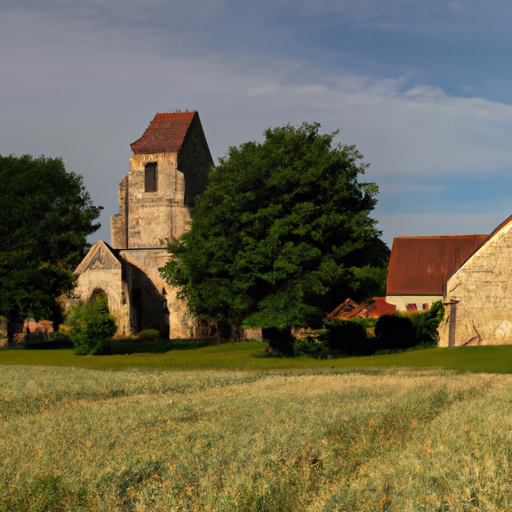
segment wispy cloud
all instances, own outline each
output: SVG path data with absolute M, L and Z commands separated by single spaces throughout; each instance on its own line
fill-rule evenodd
M 307 51 L 308 42 L 323 39 L 316 26 L 345 19 L 369 25 L 392 23 L 415 27 L 422 16 L 429 31 L 440 9 L 451 12 L 442 21 L 473 19 L 479 8 L 476 1 L 470 0 L 465 11 L 458 2 L 353 1 L 291 2 L 258 3 L 259 13 L 252 3 L 229 0 L 149 0 L 143 4 L 134 0 L 50 0 L 43 2 L 32 0 L 1 1 L 0 5 L 0 67 L 7 72 L 0 73 L 0 153 L 30 153 L 64 157 L 69 168 L 84 175 L 95 202 L 106 206 L 103 222 L 108 227 L 108 217 L 117 211 L 117 184 L 128 170 L 129 143 L 138 138 L 156 112 L 184 109 L 198 109 L 214 157 L 224 156 L 228 146 L 261 139 L 265 127 L 319 121 L 325 131 L 340 130 L 339 142 L 356 145 L 371 165 L 367 179 L 382 183 L 382 201 L 399 201 L 399 193 L 433 195 L 445 191 L 442 178 L 508 172 L 512 161 L 512 106 L 480 97 L 460 97 L 419 80 L 412 64 L 402 74 L 374 74 L 330 63 L 327 56 L 319 63 Z M 308 21 L 309 25 L 284 26 L 284 20 L 273 21 L 293 6 L 293 15 Z M 391 233 L 403 217 L 388 215 L 381 222 Z M 467 216 L 451 217 L 446 226 L 462 226 Z M 416 177 L 436 180 L 426 188 L 410 180 Z M 390 188 L 384 178 L 404 181 L 399 190 Z M 512 8 L 506 7 L 502 20 L 507 20 Z M 428 215 L 422 212 L 421 219 L 427 223 Z M 108 239 L 108 228 L 101 235 Z

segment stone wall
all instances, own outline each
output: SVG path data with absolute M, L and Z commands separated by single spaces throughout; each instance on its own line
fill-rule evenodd
M 138 314 L 142 315 L 135 322 L 137 331 L 144 329 L 154 328 L 159 329 L 163 336 L 166 329 L 169 338 L 191 338 L 196 337 L 197 323 L 188 312 L 185 302 L 177 298 L 177 289 L 169 285 L 160 275 L 158 269 L 163 266 L 169 259 L 169 254 L 166 249 L 128 249 L 120 252 L 120 257 L 134 267 L 131 278 L 129 274 L 127 278 L 130 283 L 130 294 L 132 305 L 132 317 Z M 140 289 L 142 296 L 142 312 L 135 311 L 137 304 L 134 304 L 134 288 Z
M 128 175 L 120 182 L 119 195 L 119 213 L 111 217 L 111 240 L 113 248 L 126 248 L 128 245 L 127 221 L 128 211 Z
M 447 282 L 445 301 L 447 305 L 447 315 L 440 327 L 440 346 L 459 346 L 467 343 L 489 345 L 512 344 L 512 221 L 500 228 L 476 253 L 471 256 Z
M 208 175 L 213 166 L 213 162 L 201 124 L 198 116 L 195 116 L 190 126 L 178 155 L 178 169 L 183 173 L 185 180 L 185 188 L 184 203 L 188 206 L 193 207 L 197 195 L 202 193 L 206 189 L 208 182 Z
M 166 247 L 169 240 L 182 234 L 190 228 L 191 219 L 189 209 L 184 205 L 185 185 L 184 174 L 177 170 L 177 155 L 173 153 L 158 154 L 136 154 L 130 160 L 130 172 L 127 177 L 128 198 L 124 222 L 114 220 L 115 229 L 121 229 L 122 223 L 126 223 L 127 238 L 125 248 L 147 248 Z M 152 162 L 157 162 L 157 190 L 153 192 L 145 192 L 145 165 Z M 117 243 L 119 238 L 112 241 Z
M 96 290 L 100 290 L 105 293 L 108 301 L 109 312 L 116 318 L 118 327 L 117 334 L 124 336 L 131 334 L 130 310 L 128 302 L 128 296 L 129 292 L 127 283 L 122 280 L 122 271 L 121 266 L 117 269 L 108 268 L 104 269 L 89 269 L 79 275 L 73 296 L 68 299 L 67 305 L 74 304 L 80 302 L 85 304 L 89 301 Z

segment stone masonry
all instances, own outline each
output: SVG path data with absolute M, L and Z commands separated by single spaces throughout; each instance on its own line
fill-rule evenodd
M 447 315 L 440 327 L 440 346 L 483 345 L 493 345 L 512 344 L 512 217 L 508 217 L 488 238 L 447 281 L 445 299 Z

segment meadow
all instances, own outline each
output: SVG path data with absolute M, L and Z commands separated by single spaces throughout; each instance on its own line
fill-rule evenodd
M 354 370 L 335 367 L 295 370 L 177 370 L 146 368 L 102 369 L 32 365 L 28 366 L 8 365 L 1 366 L 0 421 L 0 511 L 368 511 L 372 510 L 417 511 L 511 510 L 512 506 L 512 375 L 457 373 L 443 369 L 377 368 Z
M 317 360 L 307 356 L 291 357 L 272 357 L 265 353 L 267 345 L 261 342 L 245 342 L 241 343 L 229 343 L 190 349 L 170 350 L 164 353 L 160 352 L 160 346 L 148 344 L 148 349 L 156 352 L 131 353 L 100 356 L 76 356 L 71 349 L 47 350 L 0 350 L 0 365 L 35 365 L 72 366 L 88 368 L 118 369 L 133 368 L 176 369 L 226 369 L 249 370 L 300 370 L 330 368 L 356 368 L 391 367 L 434 368 L 461 371 L 501 373 L 512 373 L 512 346 L 487 346 L 440 348 L 413 350 L 391 354 L 359 357 Z

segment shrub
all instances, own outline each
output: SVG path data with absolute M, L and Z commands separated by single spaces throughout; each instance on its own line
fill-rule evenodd
M 296 338 L 294 342 L 294 355 L 301 355 L 321 356 L 328 353 L 329 349 L 328 345 L 318 337 L 309 336 L 302 338 Z
M 415 329 L 413 324 L 409 317 L 401 314 L 393 313 L 395 314 L 385 314 L 380 316 L 375 327 L 375 333 L 377 340 L 377 345 L 378 349 L 404 349 L 412 347 L 417 344 L 415 333 Z
M 328 321 L 324 321 L 324 328 L 321 333 L 320 340 L 325 342 L 331 351 L 349 355 L 367 355 L 373 352 L 372 347 L 372 341 L 368 336 L 363 322 L 350 320 L 343 320 Z
M 142 330 L 138 335 L 138 339 L 145 341 L 151 341 L 156 342 L 159 338 L 159 331 L 156 329 L 145 329 L 147 330 Z
M 415 329 L 415 334 L 416 344 L 422 343 L 428 345 L 428 344 L 437 343 L 438 339 L 438 326 L 444 317 L 445 309 L 442 301 L 436 301 L 428 311 L 409 314 L 409 317 Z
M 267 341 L 270 351 L 284 356 L 290 356 L 294 354 L 294 338 L 291 334 L 290 329 L 272 328 L 263 328 L 262 333 L 263 339 Z
M 61 327 L 61 332 L 69 338 L 73 344 L 75 353 L 80 355 L 108 353 L 110 348 L 110 342 L 117 329 L 115 319 L 109 314 L 107 302 L 105 297 L 98 295 L 86 306 L 81 305 L 73 306 L 69 309 L 64 323 Z

